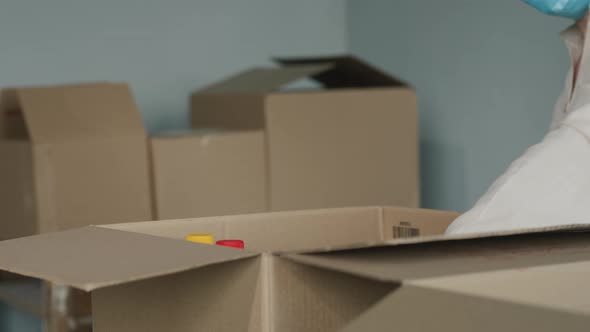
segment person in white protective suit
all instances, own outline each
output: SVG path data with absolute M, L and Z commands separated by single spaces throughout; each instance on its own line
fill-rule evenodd
M 556 105 L 550 131 L 542 142 L 528 149 L 491 187 L 472 209 L 453 222 L 447 230 L 447 234 L 459 234 L 504 231 L 562 225 L 577 224 L 590 224 L 590 37 L 588 31 L 588 8 L 590 0 L 571 1 L 565 0 L 524 0 L 528 3 L 547 13 L 576 19 L 576 23 L 562 33 L 562 37 L 569 51 L 572 66 L 567 75 L 565 88 Z

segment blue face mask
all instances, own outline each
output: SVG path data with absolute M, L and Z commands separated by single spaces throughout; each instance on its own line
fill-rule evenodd
M 574 19 L 580 19 L 584 17 L 587 12 L 590 5 L 590 0 L 522 0 L 525 2 L 534 7 L 540 11 L 546 14 L 554 16 L 559 16 Z

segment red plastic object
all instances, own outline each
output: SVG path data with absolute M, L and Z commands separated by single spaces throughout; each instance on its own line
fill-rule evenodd
M 220 246 L 232 247 L 233 248 L 244 249 L 245 247 L 244 241 L 240 240 L 221 240 L 216 242 L 216 244 Z

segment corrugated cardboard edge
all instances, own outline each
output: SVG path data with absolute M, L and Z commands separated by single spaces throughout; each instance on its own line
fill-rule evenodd
M 590 232 L 590 224 L 569 224 L 567 225 L 560 225 L 526 229 L 494 232 L 477 233 L 456 235 L 439 235 L 389 240 L 382 241 L 361 243 L 344 246 L 326 247 L 309 250 L 292 252 L 284 252 L 276 253 L 281 255 L 304 254 L 317 254 L 351 250 L 376 248 L 383 247 L 391 247 L 438 242 L 445 242 L 469 240 L 514 236 L 520 235 L 565 232 Z
M 471 240 L 499 238 L 524 235 L 544 234 L 570 232 L 590 232 L 590 224 L 572 224 L 568 225 L 563 225 L 510 231 L 460 235 L 450 236 L 443 235 L 418 238 L 411 238 L 387 241 L 380 243 L 367 243 L 336 248 L 323 248 L 325 249 L 310 252 L 290 253 L 276 253 L 282 258 L 298 263 L 323 269 L 327 269 L 377 281 L 401 284 L 402 280 L 386 277 L 382 277 L 378 275 L 345 269 L 332 266 L 327 266 L 314 258 L 314 254 L 330 253 L 377 248 L 391 248 L 423 244 L 467 241 Z

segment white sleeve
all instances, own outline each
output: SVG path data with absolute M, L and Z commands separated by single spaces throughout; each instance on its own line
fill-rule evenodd
M 476 233 L 581 223 L 590 223 L 590 134 L 590 105 L 571 113 L 563 122 L 561 126 L 550 132 L 541 143 L 528 149 L 525 154 L 513 163 L 504 175 L 499 178 L 473 208 L 458 219 L 448 229 L 446 234 Z

